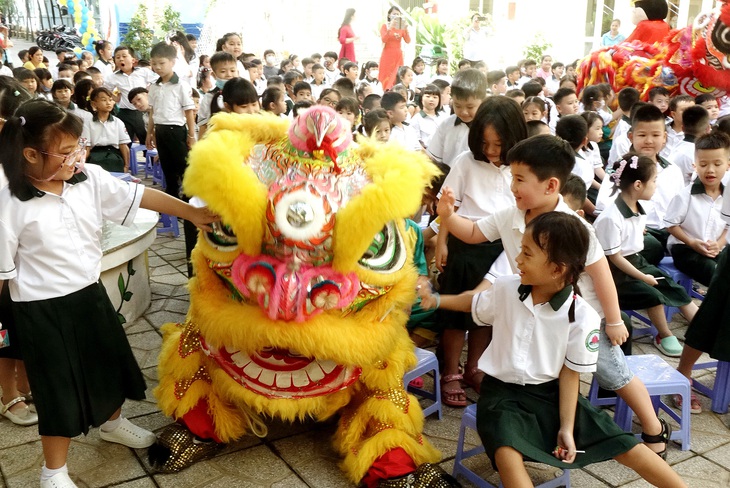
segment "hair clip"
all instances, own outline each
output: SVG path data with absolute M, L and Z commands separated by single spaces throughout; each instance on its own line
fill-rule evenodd
M 619 168 L 615 169 L 611 177 L 615 183 L 615 184 L 619 184 L 621 176 L 622 173 L 625 168 L 627 163 L 627 159 L 622 159 L 620 163 Z
M 24 126 L 26 124 L 26 120 L 24 116 L 20 116 L 19 118 L 21 126 Z
M 16 97 L 20 95 L 20 92 L 17 90 L 16 89 L 13 93 L 14 96 Z
M 638 167 L 638 157 L 639 156 L 635 155 L 633 157 L 632 155 L 631 161 L 630 168 L 635 169 L 639 168 Z

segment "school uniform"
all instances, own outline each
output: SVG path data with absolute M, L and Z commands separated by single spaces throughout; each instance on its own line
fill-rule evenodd
M 424 148 L 428 146 L 433 135 L 442 121 L 437 115 L 428 115 L 422 110 L 411 119 L 410 124 L 417 136 L 417 138 L 421 143 Z
M 600 316 L 568 285 L 545 303 L 534 304 L 530 286 L 522 285 L 518 276 L 499 278 L 490 289 L 474 296 L 472 303 L 472 313 L 475 323 L 492 327 L 492 341 L 478 362 L 479 369 L 485 373 L 480 397 L 477 406 L 477 430 L 494 467 L 497 448 L 508 446 L 520 451 L 527 459 L 565 468 L 575 468 L 612 458 L 633 448 L 639 442 L 632 434 L 623 432 L 606 413 L 594 408 L 582 395 L 578 396 L 573 434 L 577 448 L 587 452 L 577 456 L 574 463 L 566 464 L 552 456 L 560 426 L 559 375 L 563 366 L 579 373 L 595 372 L 598 355 Z
M 366 77 L 366 78 L 362 80 L 364 82 L 371 86 L 372 90 L 372 93 L 375 94 L 382 96 L 384 92 L 382 85 L 382 83 L 377 78 L 373 80 L 371 80 Z M 312 84 L 312 82 L 309 83 Z
M 589 161 L 593 169 L 592 177 L 593 181 L 597 181 L 596 170 L 604 168 L 603 160 L 598 145 L 594 142 L 588 142 L 587 146 L 579 151 L 579 154 L 583 156 L 588 161 Z M 590 187 L 587 190 L 587 197 L 595 206 L 599 189 Z
M 671 158 L 674 151 L 676 147 L 684 138 L 684 133 L 681 131 L 675 131 L 673 127 L 673 121 L 669 119 L 671 121 L 666 124 L 667 137 L 667 141 L 664 148 L 659 153 L 662 157 L 667 158 Z
M 620 307 L 625 310 L 647 309 L 659 305 L 679 307 L 686 305 L 691 301 L 685 290 L 655 266 L 651 265 L 640 253 L 644 246 L 644 228 L 646 224 L 646 214 L 641 204 L 637 204 L 638 212 L 634 213 L 619 195 L 612 206 L 602 213 L 594 223 L 596 234 L 605 254 L 609 256 L 619 253 L 640 272 L 660 278 L 657 285 L 652 286 L 628 275 L 619 269 L 609 260 L 609 264 L 616 286 Z
M 684 135 L 683 140 L 677 143 L 671 154 L 671 160 L 678 166 L 682 173 L 684 184 L 685 186 L 690 184 L 693 178 L 695 171 L 694 165 L 695 161 L 695 136 L 688 135 Z
M 31 186 L 13 197 L 7 186 L 0 191 L 0 280 L 7 280 L 19 337 L 23 345 L 23 356 L 38 413 L 40 435 L 71 437 L 88 432 L 89 426 L 100 426 L 121 406 L 125 398 L 140 400 L 145 399 L 145 383 L 113 306 L 100 282 L 102 252 L 100 239 L 103 221 L 108 220 L 123 225 L 132 225 L 145 188 L 116 179 L 100 168 L 90 165 L 64 183 L 61 195 L 43 192 Z
M 469 149 L 468 144 L 469 124 L 465 123 L 454 114 L 445 119 L 435 131 L 427 148 L 427 154 L 436 162 L 452 166 L 457 156 L 463 152 Z
M 185 111 L 193 110 L 195 106 L 191 96 L 191 88 L 179 79 L 177 75 L 173 74 L 169 81 L 164 83 L 159 79 L 149 87 L 149 103 L 152 108 L 156 142 L 160 162 L 166 182 L 166 193 L 179 199 L 180 185 L 186 166 L 186 161 L 188 153 L 187 139 L 188 135 Z
M 329 86 L 324 80 L 323 83 L 318 85 L 313 82 L 310 85 L 312 98 L 315 102 L 319 100 L 320 97 L 323 90 L 329 87 Z
M 586 191 L 590 188 L 595 176 L 594 169 L 594 163 L 585 157 L 581 152 L 577 152 L 575 156 L 575 163 L 571 172 L 581 178 L 584 182 L 586 186 Z
M 613 136 L 613 141 L 612 146 L 609 152 L 608 162 L 608 168 L 612 168 L 614 163 L 620 160 L 624 155 L 630 151 L 631 147 L 631 142 L 628 136 L 631 126 L 630 119 L 626 116 L 622 116 L 615 128 Z
M 728 226 L 722 218 L 721 211 L 723 204 L 723 194 L 713 200 L 705 191 L 703 183 L 698 179 L 671 200 L 664 219 L 666 227 L 678 226 L 692 239 L 699 239 L 704 242 L 717 240 Z M 704 285 L 708 285 L 716 268 L 717 258 L 711 258 L 701 255 L 675 237 L 670 235 L 668 242 L 668 248 L 678 269 Z M 723 185 L 720 192 L 724 191 Z
M 70 101 L 68 106 L 65 110 L 70 113 L 74 114 L 82 120 L 83 124 L 81 138 L 87 140 L 87 146 L 90 145 L 90 136 L 91 124 L 93 116 L 91 113 L 85 110 L 79 109 L 77 105 Z
M 113 172 L 124 172 L 124 159 L 119 148 L 120 144 L 130 144 L 131 140 L 122 121 L 110 113 L 106 122 L 102 122 L 95 114 L 93 117 L 90 133 L 90 143 L 91 149 L 87 160 L 89 163 L 96 164 L 108 171 Z
M 140 87 L 145 88 L 156 81 L 158 77 L 152 70 L 144 68 L 134 68 L 128 75 L 121 70 L 115 71 L 109 78 L 105 77 L 104 86 L 111 90 L 118 89 L 120 94 L 120 99 L 118 103 L 119 111 L 117 115 L 125 125 L 130 138 L 137 137 L 140 143 L 144 144 L 147 136 L 147 127 L 143 124 L 142 115 L 131 103 L 128 99 L 129 92 L 134 88 Z
M 492 214 L 496 211 L 514 206 L 514 198 L 510 190 L 512 178 L 510 169 L 506 164 L 498 167 L 489 162 L 475 160 L 471 151 L 466 151 L 457 157 L 451 170 L 445 180 L 444 185 L 452 189 L 456 200 L 457 214 L 473 221 Z M 480 283 L 503 251 L 502 243 L 499 239 L 479 244 L 467 244 L 450 234 L 448 238 L 448 265 L 441 278 L 441 289 L 444 294 L 455 294 L 472 289 Z M 468 330 L 474 327 L 470 315 L 466 313 L 441 310 L 442 322 L 451 328 Z
M 417 151 L 423 149 L 417 137 L 416 133 L 409 124 L 403 122 L 400 126 L 396 125 L 391 126 L 391 132 L 389 142 L 392 141 L 402 145 L 406 149 Z
M 105 81 L 111 78 L 114 73 L 114 64 L 110 62 L 104 61 L 103 59 L 99 59 L 92 65 L 98 69 L 99 69 Z
M 330 71 L 329 69 L 325 68 L 324 71 L 325 78 L 324 79 L 326 83 L 330 86 L 341 77 L 341 73 L 339 71 L 335 70 Z
M 209 92 L 203 95 L 200 102 L 197 116 L 196 125 L 199 128 L 203 126 L 208 124 L 212 115 L 212 107 L 213 99 L 219 94 L 221 90 L 217 87 Z M 219 103 L 223 103 L 221 98 Z

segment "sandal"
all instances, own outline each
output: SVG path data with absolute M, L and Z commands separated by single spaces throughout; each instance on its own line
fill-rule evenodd
M 441 376 L 441 400 L 443 404 L 453 407 L 467 407 L 466 394 L 462 388 L 456 388 L 447 390 L 442 386 L 448 383 L 457 381 L 459 382 L 463 380 L 463 375 L 459 374 L 453 374 L 449 375 Z M 463 396 L 463 400 L 457 399 Z
M 667 445 L 670 439 L 672 430 L 671 426 L 664 419 L 660 418 L 658 419 L 662 426 L 662 430 L 660 434 L 656 435 L 650 435 L 643 432 L 641 434 L 641 438 L 644 443 L 649 444 L 660 443 L 664 443 L 665 447 L 664 450 L 656 453 L 658 455 L 664 460 L 666 461 L 667 455 Z
M 464 378 L 464 382 L 470 387 L 477 393 L 480 394 L 481 381 L 484 377 L 484 373 L 477 368 L 479 367 L 472 367 Z M 474 379 L 476 375 L 480 375 L 480 379 L 478 382 Z
M 17 404 L 25 401 L 25 397 L 21 396 L 15 398 L 6 404 L 3 404 L 1 399 L 0 402 L 0 414 L 8 419 L 16 425 L 26 426 L 33 425 L 38 423 L 38 417 L 36 413 L 32 412 L 28 406 L 25 407 L 15 412 L 11 412 L 10 408 Z
M 696 394 L 692 393 L 690 396 L 690 414 L 697 414 L 702 413 L 702 409 L 701 405 L 698 400 Z M 681 395 L 676 394 L 672 397 L 676 408 L 681 409 L 683 404 L 683 399 Z
M 410 387 L 417 388 L 423 388 L 424 384 L 424 381 L 422 377 L 418 377 L 409 382 L 408 386 Z

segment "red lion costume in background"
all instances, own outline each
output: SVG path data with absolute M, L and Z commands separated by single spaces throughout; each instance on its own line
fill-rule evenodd
M 672 96 L 681 93 L 695 97 L 701 94 L 711 94 L 717 98 L 727 95 L 730 90 L 730 0 L 725 0 L 720 7 L 699 15 L 691 26 L 671 31 L 662 42 L 651 44 L 638 41 L 627 42 L 595 51 L 581 62 L 578 74 L 578 92 L 586 86 L 607 82 L 617 91 L 626 86 L 632 86 L 640 92 L 643 100 L 647 100 L 649 90 L 656 86 L 663 86 L 669 90 Z

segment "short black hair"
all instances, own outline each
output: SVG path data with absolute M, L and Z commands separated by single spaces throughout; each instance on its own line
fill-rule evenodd
M 170 45 L 163 41 L 154 45 L 150 52 L 150 58 L 163 58 L 171 60 L 175 60 L 177 57 L 177 52 L 174 46 Z
M 471 61 L 466 59 L 461 59 L 458 63 L 458 67 L 460 70 L 463 66 L 468 65 L 471 67 Z
M 316 71 L 317 70 L 324 69 L 324 66 L 318 63 L 315 63 L 312 67 L 312 72 Z
M 487 127 L 491 126 L 501 139 L 501 150 L 500 159 L 504 164 L 508 164 L 507 157 L 508 151 L 519 142 L 527 138 L 527 129 L 522 111 L 519 105 L 514 99 L 496 96 L 485 99 L 477 111 L 471 124 L 468 136 L 468 146 L 475 160 L 480 161 L 487 161 L 484 151 L 484 132 Z
M 71 82 L 66 79 L 60 79 L 53 82 L 51 89 L 51 94 L 55 93 L 56 91 L 64 89 L 68 89 L 73 92 L 74 90 L 74 86 Z
M 669 97 L 670 93 L 665 87 L 661 86 L 651 88 L 648 93 L 649 99 L 651 101 L 653 101 L 656 96 L 665 96 Z
M 295 69 L 291 69 L 291 70 L 285 73 L 282 77 L 284 84 L 288 85 L 292 85 L 298 78 L 303 78 L 303 74 L 297 70 Z
M 299 91 L 306 90 L 310 91 L 311 94 L 311 86 L 309 83 L 302 81 L 298 81 L 294 86 L 292 90 L 293 94 L 296 95 Z
M 632 121 L 637 111 L 642 107 L 650 105 L 649 103 L 641 101 L 639 101 L 633 105 L 629 114 L 629 119 Z
M 128 100 L 131 104 L 134 98 L 141 93 L 149 93 L 147 89 L 143 87 L 136 87 L 132 89 L 131 89 L 128 95 Z
M 117 46 L 114 50 L 114 55 L 121 51 L 127 51 L 132 58 L 136 57 L 135 52 L 133 48 L 128 46 Z
M 310 57 L 306 57 L 301 60 L 301 65 L 304 66 L 308 65 L 313 64 L 315 63 L 313 59 Z
M 498 83 L 501 79 L 506 77 L 505 72 L 500 70 L 492 70 L 487 73 L 487 81 L 488 87 Z
M 511 89 L 506 92 L 505 95 L 506 96 L 513 99 L 521 97 L 526 97 L 525 92 L 519 89 Z
M 710 101 L 714 101 L 717 102 L 717 99 L 713 94 L 707 93 L 699 95 L 695 98 L 695 103 L 699 105 L 700 104 Z
M 402 102 L 405 103 L 406 101 L 404 97 L 399 93 L 392 91 L 384 93 L 381 99 L 381 108 L 387 111 L 389 110 L 393 110 L 397 104 Z
M 223 51 L 219 51 L 212 55 L 209 60 L 210 65 L 212 70 L 214 70 L 220 65 L 224 63 L 236 63 L 236 58 L 231 54 L 227 52 Z
M 505 69 L 505 73 L 507 74 L 510 74 L 516 71 L 520 72 L 520 68 L 518 66 L 512 65 L 513 66 L 509 66 Z
M 635 129 L 638 123 L 643 123 L 659 121 L 664 122 L 665 118 L 663 114 L 659 108 L 650 104 L 642 104 L 632 115 L 631 125 L 633 131 Z
M 575 174 L 570 174 L 564 185 L 561 187 L 560 194 L 565 198 L 570 198 L 578 202 L 584 202 L 587 197 L 586 185 L 583 179 Z
M 334 59 L 336 62 L 338 59 L 338 54 L 333 51 L 328 51 L 322 56 L 324 57 L 328 57 Z
M 78 83 L 81 80 L 87 78 L 91 79 L 92 75 L 89 73 L 85 71 L 78 71 L 73 75 L 72 80 L 74 84 Z
M 359 115 L 359 105 L 358 101 L 354 98 L 350 97 L 344 97 L 336 104 L 335 110 L 339 112 L 341 110 L 345 109 L 349 111 L 354 114 Z
M 695 100 L 691 95 L 682 94 L 674 97 L 670 100 L 669 107 L 670 112 L 676 111 L 678 104 L 684 102 L 695 102 Z
M 86 68 L 86 72 L 89 74 L 93 75 L 97 74 L 101 74 L 101 71 L 97 68 L 95 66 L 91 66 L 91 67 Z
M 341 77 L 332 84 L 332 88 L 336 89 L 340 92 L 342 96 L 350 96 L 355 97 L 355 84 L 349 78 Z
M 619 106 L 624 113 L 625 114 L 630 113 L 632 106 L 640 100 L 640 95 L 637 89 L 630 87 L 625 87 L 620 90 L 617 97 Z
M 574 152 L 567 141 L 551 135 L 537 135 L 524 140 L 516 144 L 507 154 L 507 164 L 523 164 L 529 167 L 532 173 L 541 181 L 545 181 L 553 177 L 559 179 L 561 189 L 571 172 L 575 164 Z
M 542 130 L 545 128 L 549 128 L 548 124 L 547 124 L 541 120 L 531 120 L 526 122 L 528 137 L 532 137 L 538 135 L 543 134 Z
M 683 132 L 688 135 L 693 136 L 697 136 L 701 134 L 701 132 L 709 126 L 710 116 L 708 111 L 700 105 L 695 105 L 688 108 L 683 112 L 682 121 Z
M 363 101 L 362 107 L 366 110 L 370 110 L 374 107 L 375 101 L 379 101 L 383 98 L 379 95 L 374 93 L 371 93 L 371 94 L 365 97 Z
M 283 80 L 281 76 L 275 75 L 268 78 L 267 79 L 267 87 L 273 85 L 279 85 L 283 84 Z
M 575 90 L 568 88 L 559 88 L 553 96 L 553 102 L 557 105 L 561 103 L 563 99 L 571 95 L 576 95 Z
M 57 70 L 58 72 L 65 71 L 70 71 L 73 69 L 71 65 L 66 63 L 60 63 L 59 65 L 58 63 Z
M 460 100 L 466 100 L 470 98 L 474 98 L 482 100 L 486 97 L 487 83 L 487 77 L 480 71 L 473 68 L 469 68 L 457 72 L 454 76 L 451 85 L 451 97 Z
M 314 104 L 312 101 L 308 100 L 304 100 L 296 102 L 295 102 L 292 109 L 292 113 L 294 117 L 297 117 L 303 109 L 307 109 L 313 106 Z
M 579 115 L 565 115 L 558 120 L 555 129 L 556 136 L 560 137 L 568 142 L 574 150 L 580 149 L 583 145 L 588 132 L 588 125 L 585 119 Z
M 528 59 L 523 63 L 523 67 L 532 66 L 536 66 L 537 64 L 538 63 L 534 60 Z
M 358 69 L 358 65 L 355 63 L 351 61 L 349 61 L 345 63 L 343 67 L 343 71 L 347 71 L 353 68 Z
M 730 150 L 730 135 L 720 130 L 716 130 L 709 134 L 705 134 L 697 138 L 695 142 L 695 151 L 721 149 Z
M 537 96 L 542 93 L 543 89 L 542 85 L 541 85 L 536 81 L 532 80 L 522 85 L 522 89 L 524 93 L 526 98 Z
M 551 70 L 553 70 L 560 67 L 565 67 L 565 64 L 561 62 L 556 62 L 551 65 Z

